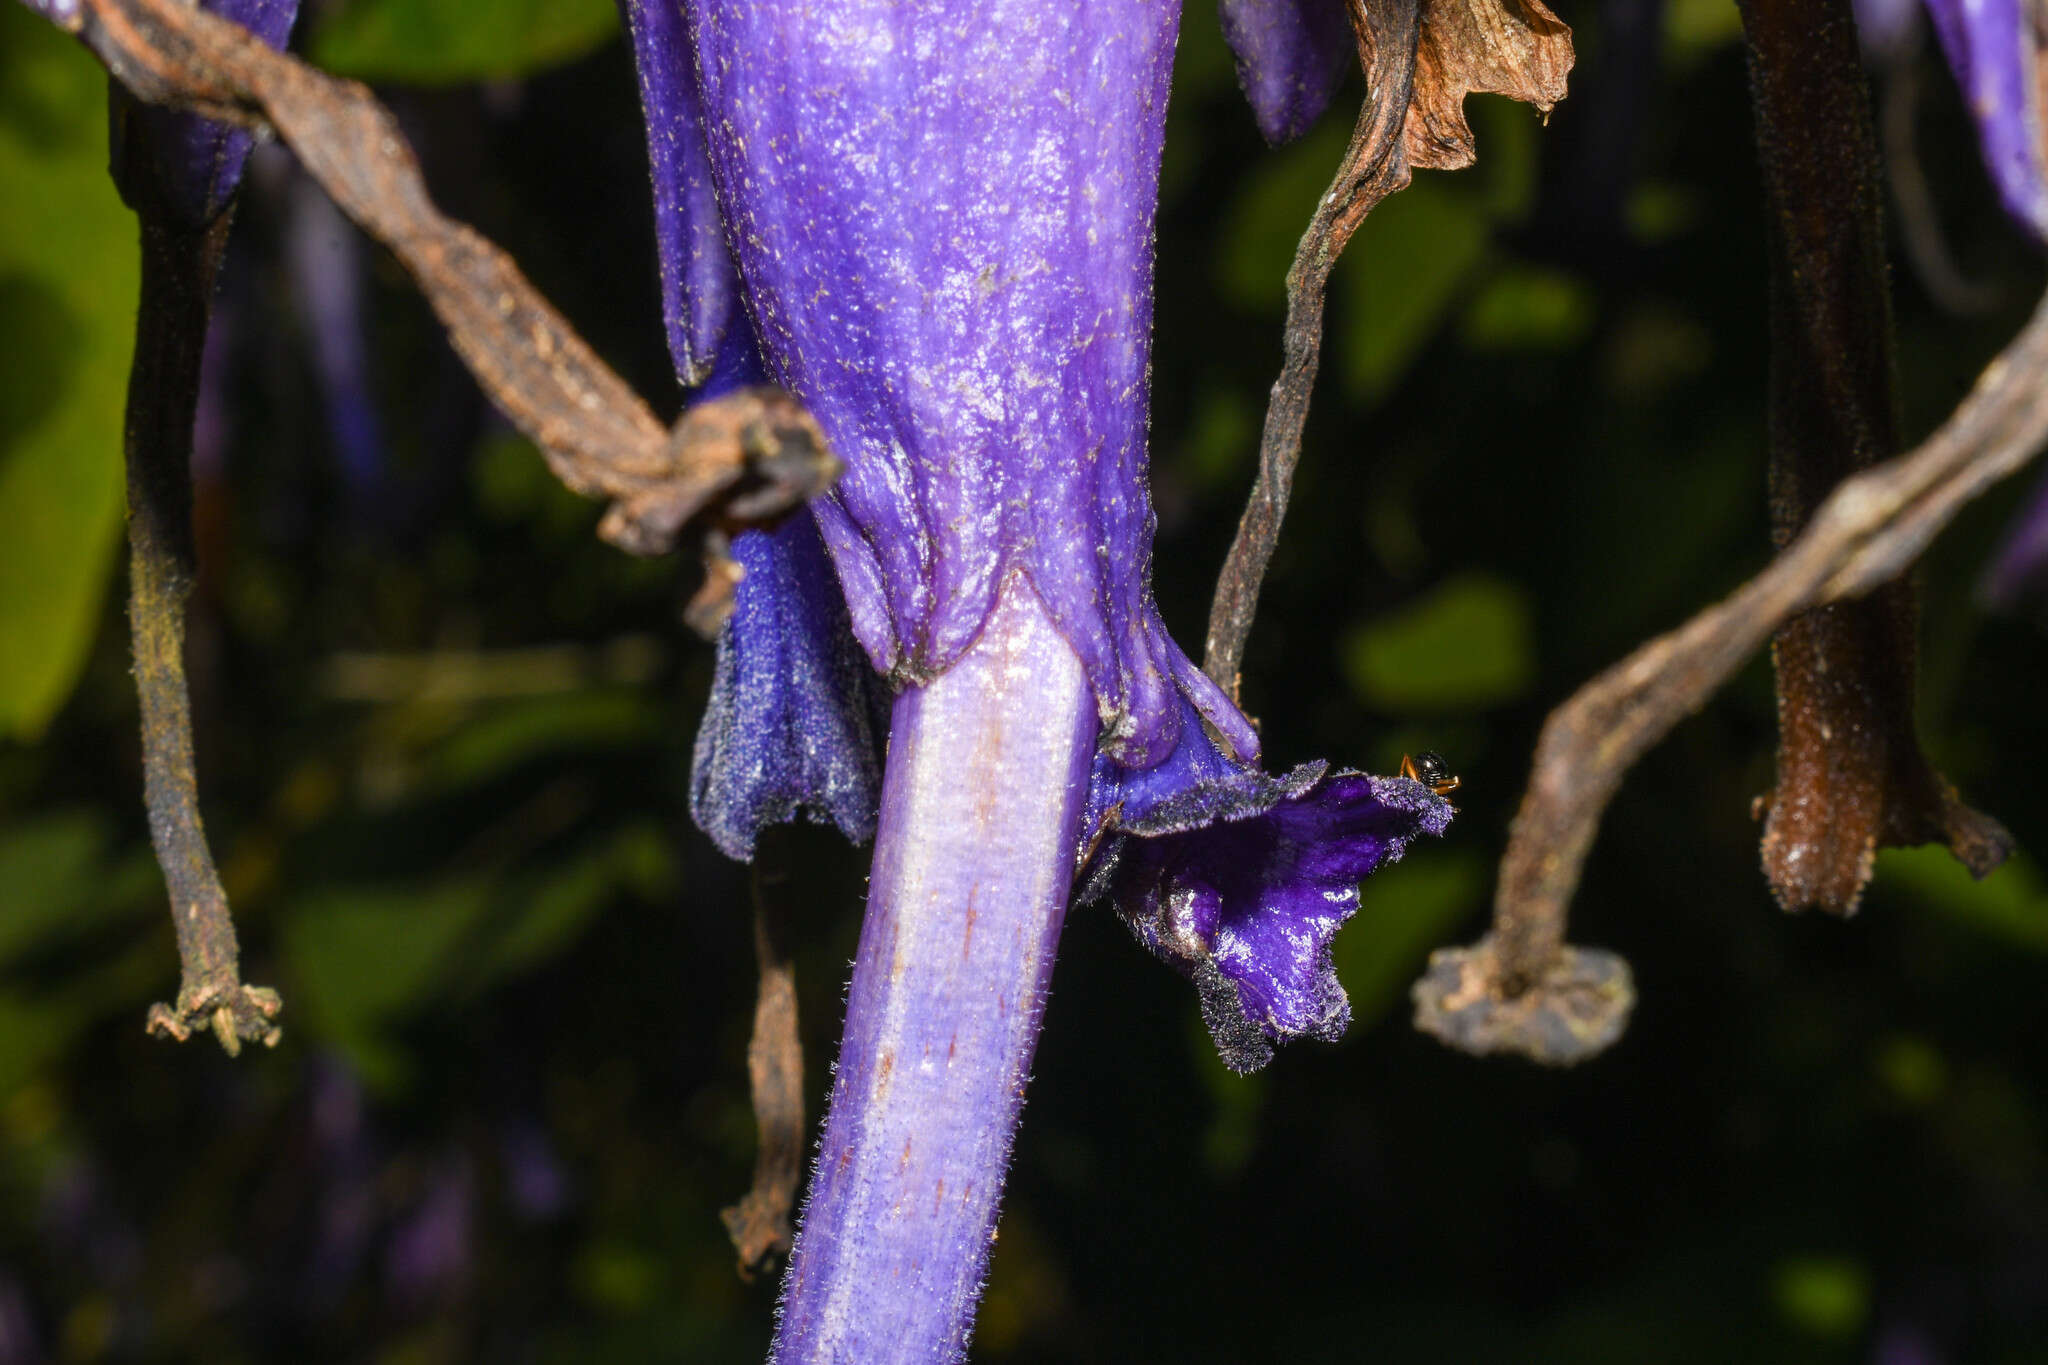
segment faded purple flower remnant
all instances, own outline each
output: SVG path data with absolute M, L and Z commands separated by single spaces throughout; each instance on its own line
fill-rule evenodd
M 2026 0 L 1926 0 L 1930 17 L 1978 130 L 1984 162 L 2005 209 L 2039 242 L 2048 243 L 2048 148 L 2044 148 L 2043 100 L 2040 63 L 2041 33 L 2036 8 Z
M 1235 55 L 1238 78 L 1267 142 L 1277 145 L 1299 137 L 1318 118 L 1355 59 L 1356 47 L 1343 0 L 1220 0 L 1220 16 L 1226 40 Z

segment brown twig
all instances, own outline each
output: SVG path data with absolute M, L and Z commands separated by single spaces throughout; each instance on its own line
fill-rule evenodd
M 1244 648 L 1289 498 L 1319 363 L 1327 282 L 1336 261 L 1373 206 L 1410 183 L 1411 172 L 1403 141 L 1413 86 L 1419 25 L 1417 0 L 1353 0 L 1352 15 L 1365 67 L 1368 94 L 1336 176 L 1317 206 L 1288 273 L 1283 368 L 1272 389 L 1262 435 L 1257 478 L 1217 584 L 1207 634 L 1204 671 L 1234 699 L 1238 694 Z
M 239 27 L 177 0 L 84 0 L 66 23 L 136 97 L 251 126 L 271 125 L 344 212 L 391 249 L 412 274 L 490 399 L 542 450 L 556 476 L 579 493 L 613 500 L 600 534 L 636 554 L 671 549 L 683 531 L 768 523 L 830 486 L 838 470 L 815 423 L 790 396 L 772 389 L 748 389 L 695 407 L 670 431 L 526 280 L 508 256 L 474 230 L 441 216 L 429 199 L 415 160 L 392 116 L 358 83 L 332 78 L 270 49 Z M 730 598 L 692 603 L 692 623 L 715 628 Z
M 804 1137 L 803 1066 L 793 968 L 787 945 L 787 842 L 783 826 L 762 830 L 752 864 L 755 943 L 759 974 L 758 997 L 748 1052 L 750 1089 L 757 1127 L 757 1157 L 751 1189 L 721 1215 L 737 1254 L 740 1276 L 748 1280 L 792 1246 L 791 1214 L 801 1174 Z
M 190 709 L 184 662 L 184 607 L 194 581 L 190 471 L 194 412 L 211 296 L 233 212 L 223 212 L 205 227 L 183 231 L 145 208 L 140 214 L 142 254 L 136 345 L 128 392 L 124 434 L 131 561 L 130 614 L 134 668 L 141 709 L 146 802 L 153 844 L 166 881 L 183 972 L 176 1002 L 151 1006 L 148 1031 L 181 1040 L 208 1028 L 231 1056 L 245 1040 L 275 1045 L 280 997 L 268 988 L 245 985 L 239 976 L 237 936 L 199 814 L 193 759 Z
M 1881 207 L 1881 166 L 1849 0 L 1742 0 L 1771 250 L 1770 500 L 1773 543 L 1782 549 L 1839 481 L 1897 452 L 1892 323 Z M 1917 592 L 1903 576 L 1858 599 L 1815 608 L 1783 623 L 1773 641 L 1780 733 L 1775 790 L 1755 803 L 1766 822 L 1760 855 L 1772 891 L 1784 909 L 1854 913 L 1880 847 L 1943 841 L 1981 878 L 2008 854 L 2011 840 L 1997 823 L 1968 808 L 1923 757 L 1915 727 Z
M 1789 617 L 1813 607 L 1866 594 L 1906 570 L 1962 506 L 2027 463 L 2048 437 L 2048 297 L 1991 365 L 1949 419 L 1918 448 L 1845 480 L 1830 494 L 1798 537 L 1741 589 L 1669 634 L 1653 639 L 1582 687 L 1549 717 L 1539 738 L 1530 782 L 1511 829 L 1497 887 L 1493 931 L 1476 946 L 1439 951 L 1414 990 L 1417 1026 L 1468 1052 L 1512 1051 L 1559 1065 L 1585 1059 L 1618 1037 L 1633 998 L 1624 964 L 1611 954 L 1571 948 L 1562 942 L 1566 910 L 1603 811 L 1628 768 L 1682 718 L 1696 711 Z
M 1563 96 L 1573 57 L 1570 30 L 1538 0 L 1350 0 L 1349 8 L 1368 93 L 1337 175 L 1312 216 L 1287 277 L 1288 314 L 1283 337 L 1283 367 L 1271 393 L 1261 441 L 1259 472 L 1215 591 L 1205 650 L 1204 671 L 1234 699 L 1238 696 L 1243 652 L 1289 498 L 1319 361 L 1327 281 L 1337 260 L 1370 211 L 1387 196 L 1407 186 L 1415 169 L 1458 169 L 1474 162 L 1477 148 L 1462 109 L 1469 92 L 1506 94 L 1546 112 Z

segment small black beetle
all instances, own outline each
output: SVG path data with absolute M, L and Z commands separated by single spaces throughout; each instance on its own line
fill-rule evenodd
M 1422 751 L 1412 756 L 1404 754 L 1399 771 L 1401 776 L 1421 782 L 1439 796 L 1447 796 L 1461 787 L 1461 780 L 1449 771 L 1448 764 L 1441 755 L 1433 751 Z

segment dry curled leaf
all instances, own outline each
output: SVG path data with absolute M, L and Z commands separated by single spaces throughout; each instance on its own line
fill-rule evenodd
M 1466 95 L 1476 92 L 1500 94 L 1532 105 L 1546 114 L 1564 97 L 1574 55 L 1570 30 L 1539 0 L 1424 0 L 1415 57 L 1412 97 L 1404 130 L 1404 149 L 1411 169 L 1458 169 L 1475 162 L 1475 138 L 1462 110 Z

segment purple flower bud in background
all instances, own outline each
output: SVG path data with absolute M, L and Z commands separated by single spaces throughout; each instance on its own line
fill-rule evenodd
M 1220 0 L 1220 16 L 1225 38 L 1235 55 L 1238 79 L 1252 107 L 1259 129 L 1270 144 L 1279 145 L 1300 136 L 1320 115 L 1356 58 L 1356 44 L 1343 0 Z
M 380 505 L 386 470 L 386 447 L 374 390 L 364 312 L 365 267 L 362 240 L 357 230 L 310 177 L 295 171 L 289 178 L 286 239 L 289 274 L 309 346 L 333 454 L 355 511 L 366 518 L 387 515 Z
M 429 1176 L 426 1189 L 416 1206 L 394 1227 L 384 1257 L 384 1277 L 388 1294 L 400 1306 L 415 1311 L 462 1290 L 472 1267 L 473 1178 L 468 1158 L 458 1152 L 439 1162 Z
M 2048 601 L 2048 481 L 2044 481 L 2032 494 L 2025 509 L 2008 530 L 2005 540 L 1988 568 L 1981 589 L 1984 599 L 1997 609 L 2014 610 L 2030 599 L 2039 604 Z
M 45 1357 L 35 1325 L 34 1317 L 27 1294 L 21 1283 L 14 1275 L 0 1271 L 0 1365 L 41 1365 Z
M 117 83 L 111 93 L 113 129 L 110 145 L 113 175 L 125 203 L 138 212 L 152 214 L 171 227 L 191 232 L 204 228 L 228 206 L 239 184 L 253 136 L 247 131 L 192 114 L 136 104 Z M 298 0 L 205 0 L 200 8 L 242 25 L 272 48 L 283 48 L 297 13 Z
M 1859 40 L 1867 61 L 1874 66 L 1888 66 L 1910 57 L 1917 48 L 1921 29 L 1921 0 L 1854 0 L 1853 9 Z
M 2031 0 L 1926 0 L 1930 18 L 1977 128 L 1984 162 L 2005 209 L 2039 242 L 2048 244 L 2048 147 L 2044 147 L 2040 14 Z

